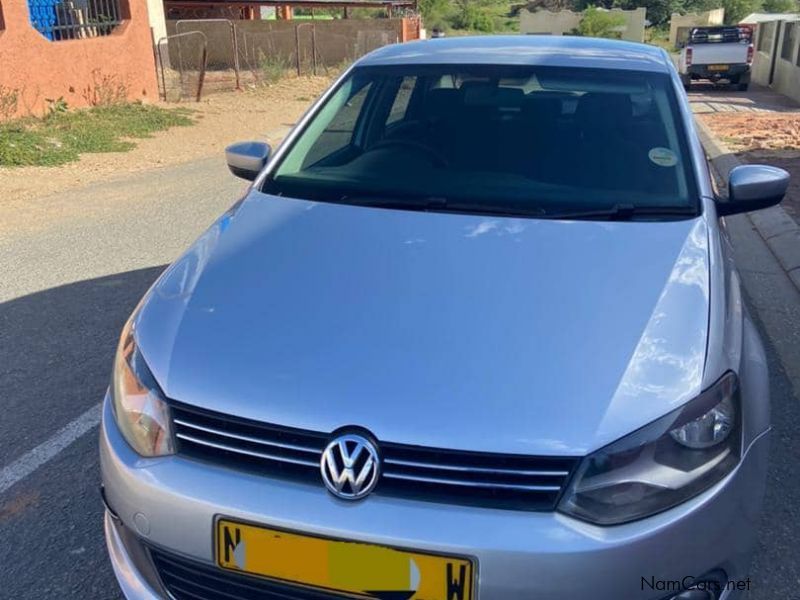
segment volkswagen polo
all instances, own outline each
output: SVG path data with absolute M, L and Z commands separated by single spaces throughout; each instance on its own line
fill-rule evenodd
M 123 329 L 105 404 L 100 442 L 107 546 L 119 584 L 128 599 L 312 599 L 367 598 L 391 600 L 730 599 L 744 588 L 764 489 L 770 417 L 766 361 L 758 334 L 747 314 L 722 217 L 776 204 L 786 192 L 788 174 L 767 166 L 739 166 L 730 173 L 725 199 L 715 191 L 681 81 L 665 51 L 620 41 L 517 36 L 442 39 L 384 47 L 355 62 L 309 110 L 275 152 L 259 141 L 229 146 L 226 159 L 233 173 L 252 182 L 246 193 L 158 278 Z

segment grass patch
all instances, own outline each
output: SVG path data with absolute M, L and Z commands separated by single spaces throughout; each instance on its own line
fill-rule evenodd
M 665 26 L 659 26 L 647 29 L 645 37 L 648 44 L 658 46 L 664 49 L 670 54 L 674 54 L 680 52 L 669 40 L 669 28 Z
M 289 57 L 277 54 L 275 55 L 268 55 L 263 53 L 259 53 L 259 63 L 262 80 L 266 83 L 273 84 L 285 77 L 288 70 L 292 66 Z
M 650 39 L 647 43 L 651 45 L 659 46 L 671 54 L 676 54 L 680 52 L 668 39 L 658 38 L 655 37 Z
M 194 122 L 189 109 L 167 109 L 138 103 L 101 106 L 69 112 L 54 112 L 42 119 L 29 118 L 0 123 L 0 166 L 56 166 L 77 160 L 81 153 L 118 152 L 132 150 L 135 146 L 133 139 L 149 137 L 155 132 L 176 126 L 188 126 Z

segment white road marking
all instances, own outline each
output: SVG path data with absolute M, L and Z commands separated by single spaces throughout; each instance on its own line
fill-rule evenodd
M 102 404 L 97 404 L 65 426 L 47 440 L 23 455 L 0 471 L 0 495 L 15 484 L 29 475 L 48 462 L 73 443 L 100 423 L 102 412 Z

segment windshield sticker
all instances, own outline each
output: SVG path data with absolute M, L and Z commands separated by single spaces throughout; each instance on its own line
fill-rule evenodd
M 662 167 L 674 167 L 678 161 L 677 155 L 670 149 L 662 147 L 654 147 L 648 152 L 649 159 L 655 164 Z

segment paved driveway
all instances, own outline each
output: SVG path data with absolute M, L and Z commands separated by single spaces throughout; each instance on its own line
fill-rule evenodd
M 694 83 L 688 95 L 695 114 L 741 112 L 785 112 L 798 110 L 798 105 L 792 100 L 767 88 L 752 84 L 747 92 L 739 92 L 733 87 L 725 85 L 716 85 L 708 83 Z

